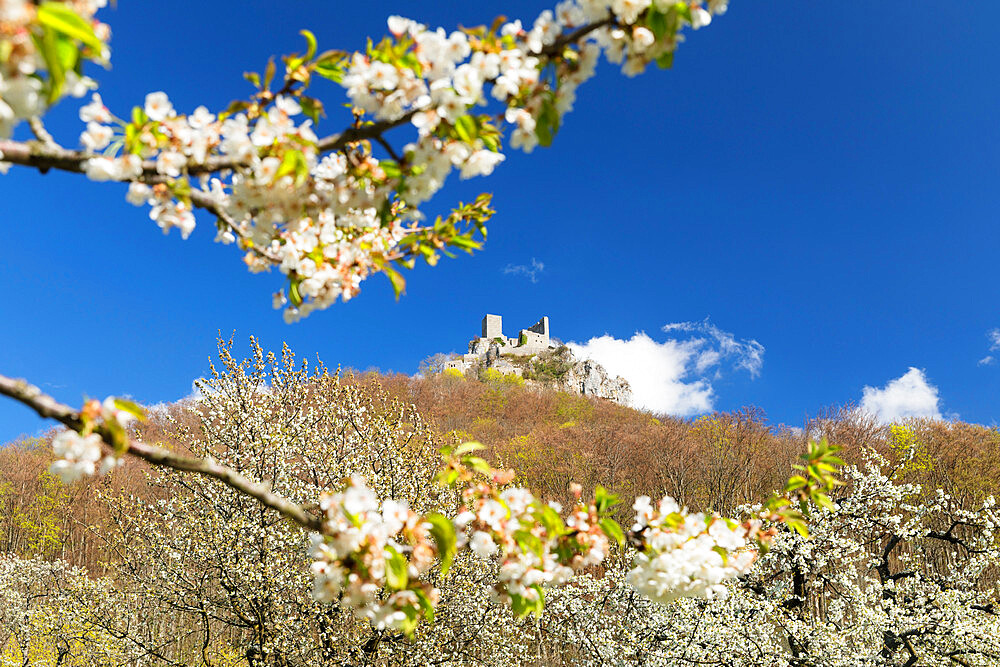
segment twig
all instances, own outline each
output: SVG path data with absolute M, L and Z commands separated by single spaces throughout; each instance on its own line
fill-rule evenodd
M 322 531 L 322 521 L 317 517 L 308 513 L 299 505 L 273 492 L 269 485 L 253 482 L 236 471 L 209 458 L 203 459 L 180 456 L 162 448 L 130 439 L 128 443 L 127 453 L 142 459 L 155 466 L 196 473 L 219 480 L 233 489 L 258 500 L 261 504 L 274 510 L 309 530 Z M 76 431 L 84 427 L 78 411 L 57 401 L 23 379 L 15 379 L 0 374 L 0 393 L 9 397 L 29 407 L 42 417 L 55 420 Z M 95 430 L 107 444 L 111 442 L 111 437 L 102 426 Z
M 58 144 L 44 126 L 43 122 L 39 116 L 34 116 L 28 119 L 29 126 L 36 138 L 45 144 L 51 146 L 57 146 Z

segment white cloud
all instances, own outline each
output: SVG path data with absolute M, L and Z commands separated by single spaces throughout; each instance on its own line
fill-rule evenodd
M 1000 328 L 995 328 L 986 333 L 989 344 L 989 352 L 1000 352 Z M 978 361 L 979 366 L 991 365 L 995 362 L 995 358 L 991 353 Z
M 675 331 L 699 334 L 708 337 L 701 339 L 702 344 L 715 345 L 716 349 L 709 349 L 705 350 L 699 360 L 699 364 L 706 368 L 714 365 L 723 359 L 735 358 L 735 368 L 747 370 L 752 377 L 757 377 L 762 367 L 765 348 L 755 340 L 737 340 L 732 333 L 726 332 L 713 325 L 707 319 L 701 322 L 685 322 L 668 324 L 663 327 L 663 331 L 670 333 Z
M 701 414 L 712 411 L 715 397 L 712 381 L 720 378 L 724 368 L 747 370 L 754 377 L 759 374 L 763 361 L 764 347 L 755 340 L 738 340 L 731 334 L 719 329 L 707 321 L 696 323 L 672 323 L 663 327 L 664 332 L 689 334 L 684 337 L 658 342 L 643 332 L 637 332 L 629 339 L 618 339 L 608 335 L 593 338 L 585 343 L 567 343 L 577 357 L 593 359 L 613 374 L 625 378 L 631 386 L 634 406 L 655 412 L 681 416 Z
M 874 415 L 884 422 L 894 422 L 910 417 L 928 417 L 941 420 L 940 401 L 937 387 L 930 384 L 923 370 L 911 366 L 904 375 L 889 382 L 882 388 L 864 386 L 861 409 Z
M 538 261 L 532 257 L 530 265 L 519 265 L 509 264 L 501 270 L 506 275 L 523 275 L 529 279 L 532 283 L 537 283 L 539 274 L 544 270 L 544 263 Z

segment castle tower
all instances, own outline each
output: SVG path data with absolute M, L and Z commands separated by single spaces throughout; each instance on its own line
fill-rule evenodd
M 547 316 L 543 316 L 537 323 L 528 329 L 528 330 L 542 335 L 546 344 L 548 343 L 550 337 L 549 330 L 549 319 Z
M 503 338 L 502 327 L 502 317 L 499 315 L 486 314 L 482 321 L 482 338 L 492 339 L 499 337 Z

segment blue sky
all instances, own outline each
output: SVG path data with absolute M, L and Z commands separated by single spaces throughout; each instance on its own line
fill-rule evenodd
M 669 375 L 661 381 L 709 390 L 703 407 L 725 410 L 756 404 L 774 421 L 797 425 L 826 406 L 861 401 L 866 386 L 891 404 L 893 396 L 937 390 L 933 411 L 988 425 L 1000 421 L 1000 363 L 977 363 L 990 354 L 989 332 L 1000 325 L 998 158 L 1000 154 L 1000 42 L 994 38 L 1000 3 L 946 6 L 924 0 L 879 4 L 878 11 L 837 3 L 732 0 L 730 11 L 684 43 L 672 69 L 627 79 L 606 63 L 583 88 L 553 147 L 527 155 L 514 151 L 491 178 L 449 182 L 429 211 L 490 190 L 497 208 L 485 252 L 413 271 L 406 295 L 396 304 L 384 277 L 368 280 L 360 298 L 287 326 L 269 304 L 281 276 L 247 274 L 235 249 L 212 243 L 212 223 L 204 217 L 189 240 L 163 236 L 142 210 L 127 205 L 121 185 L 90 183 L 71 175 L 14 169 L 0 180 L 5 250 L 0 268 L 0 373 L 27 377 L 62 400 L 78 405 L 83 395 L 128 394 L 143 402 L 169 401 L 189 394 L 192 379 L 206 373 L 218 331 L 276 348 L 286 340 L 298 354 L 345 366 L 414 372 L 420 359 L 438 351 L 462 351 L 485 311 L 504 314 L 510 336 L 547 313 L 555 336 L 580 343 L 605 335 L 623 342 L 644 331 L 663 364 L 638 364 Z M 215 110 L 250 92 L 241 72 L 262 67 L 268 56 L 300 49 L 299 28 L 311 28 L 324 48 L 362 48 L 366 35 L 383 35 L 386 15 L 398 13 L 445 28 L 489 22 L 498 13 L 529 20 L 549 5 L 539 2 L 332 3 L 313 0 L 290 3 L 200 3 L 198 10 L 125 0 L 100 15 L 113 29 L 113 70 L 97 72 L 106 104 L 123 114 L 152 90 L 164 90 L 182 113 L 204 103 Z M 38 431 L 44 424 L 22 406 L 0 401 L 0 440 Z M 72 100 L 53 111 L 48 121 L 58 140 L 73 146 L 81 129 Z M 712 330 L 766 350 L 754 373 L 743 363 L 745 348 L 728 348 Z M 340 128 L 342 92 L 327 89 L 328 132 Z M 505 268 L 533 264 L 543 266 L 532 276 Z M 713 363 L 701 354 L 726 351 Z M 671 323 L 699 323 L 663 331 Z

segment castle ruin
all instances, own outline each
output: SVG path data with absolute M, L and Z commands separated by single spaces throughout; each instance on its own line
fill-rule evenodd
M 545 315 L 536 323 L 530 327 L 520 330 L 515 338 L 505 336 L 503 332 L 502 315 L 486 314 L 482 320 L 481 337 L 470 340 L 467 353 L 459 358 L 449 360 L 444 367 L 464 372 L 478 363 L 482 363 L 503 373 L 521 375 L 523 371 L 521 367 L 501 359 L 501 355 L 528 356 L 538 354 L 558 346 L 550 339 L 549 318 Z
M 480 337 L 470 340 L 467 354 L 450 359 L 444 363 L 443 370 L 457 370 L 463 374 L 476 367 L 491 369 L 505 375 L 525 376 L 525 369 L 536 371 L 534 364 L 539 361 L 558 359 L 562 365 L 556 388 L 565 391 L 607 399 L 626 405 L 631 404 L 631 388 L 623 378 L 610 376 L 602 366 L 590 360 L 577 360 L 567 348 L 550 337 L 549 317 L 544 316 L 533 326 L 519 330 L 517 338 L 507 337 L 503 332 L 503 324 L 501 315 L 486 314 L 482 320 Z

